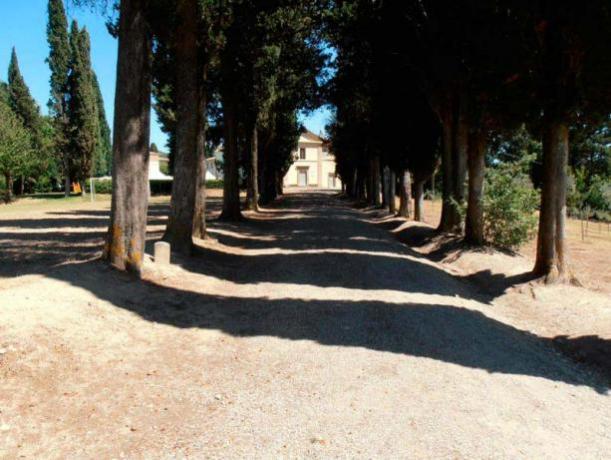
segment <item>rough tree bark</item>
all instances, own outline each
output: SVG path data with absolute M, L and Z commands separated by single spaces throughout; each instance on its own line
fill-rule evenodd
M 147 2 L 143 0 L 123 0 L 120 5 L 119 44 L 115 101 L 115 111 L 113 137 L 113 185 L 110 224 L 104 254 L 105 259 L 115 267 L 133 272 L 139 275 L 141 271 L 144 253 L 148 203 L 148 177 L 151 91 L 151 36 L 148 23 L 145 16 Z
M 569 278 L 565 237 L 567 164 L 568 160 L 568 123 L 555 119 L 546 119 L 544 123 L 543 148 L 543 178 L 537 247 L 537 255 L 533 273 L 543 278 L 548 283 Z
M 200 117 L 197 128 L 198 129 L 197 142 L 197 174 L 195 203 L 195 207 L 193 221 L 193 237 L 203 239 L 206 237 L 206 160 L 205 152 L 206 126 L 206 98 L 205 83 L 207 75 L 207 68 L 204 63 L 201 74 L 199 105 L 198 116 Z
M 70 196 L 71 188 L 71 181 L 69 175 L 66 175 L 64 178 L 64 195 L 65 197 L 69 197 Z
M 465 239 L 468 243 L 476 245 L 483 245 L 485 241 L 484 236 L 484 215 L 483 202 L 485 163 L 486 137 L 482 131 L 472 132 L 469 141 L 468 166 L 468 201 L 466 214 Z
M 388 166 L 383 166 L 381 173 L 382 199 L 381 206 L 385 208 L 389 207 L 389 170 Z
M 453 145 L 453 184 L 454 188 L 453 193 L 453 223 L 451 231 L 459 233 L 463 231 L 464 226 L 459 209 L 464 205 L 466 196 L 466 186 L 467 170 L 468 150 L 469 128 L 466 115 L 465 96 L 459 96 L 454 121 L 455 125 L 454 132 L 455 139 Z
M 258 211 L 259 194 L 258 183 L 258 135 L 257 124 L 256 121 L 253 125 L 251 132 L 250 147 L 250 168 L 248 178 L 247 200 L 246 205 L 247 209 L 254 211 Z
M 226 87 L 222 94 L 224 121 L 224 137 L 225 141 L 224 160 L 224 180 L 223 207 L 220 219 L 230 221 L 237 221 L 243 219 L 240 208 L 239 185 L 238 145 L 236 119 L 237 113 L 237 105 L 231 88 Z M 275 176 L 272 176 L 272 181 L 275 181 Z M 271 183 L 274 187 L 276 183 Z
M 388 200 L 388 204 L 389 212 L 394 215 L 396 212 L 396 203 L 395 199 L 396 195 L 396 175 L 392 168 L 389 172 L 389 177 Z
M 372 170 L 373 182 L 372 186 L 373 200 L 373 205 L 377 207 L 381 207 L 381 196 L 382 192 L 381 187 L 381 177 L 380 158 L 377 156 L 375 156 L 372 161 Z
M 367 173 L 365 186 L 366 196 L 367 201 L 371 206 L 375 205 L 374 192 L 374 181 L 375 183 L 374 176 L 374 158 L 369 158 L 369 164 L 367 169 Z
M 453 159 L 452 150 L 454 136 L 453 133 L 454 129 L 452 119 L 453 119 L 451 110 L 440 110 L 439 112 L 442 129 L 442 146 L 441 159 L 442 181 L 442 212 L 438 230 L 444 232 L 451 231 L 455 226 L 456 221 L 455 208 L 452 203 L 452 199 L 454 187 L 453 181 L 454 177 L 453 172 Z
M 403 172 L 399 189 L 400 193 L 400 204 L 399 208 L 398 215 L 405 218 L 409 218 L 411 213 L 411 174 L 406 168 Z
M 197 184 L 199 124 L 201 124 L 200 109 L 201 76 L 197 38 L 198 34 L 198 7 L 197 0 L 178 0 L 177 5 L 177 26 L 175 32 L 176 66 L 176 124 L 176 153 L 174 161 L 174 176 L 169 218 L 163 239 L 171 244 L 173 250 L 185 254 L 190 254 L 193 246 L 192 238 Z
M 424 189 L 424 185 L 427 179 L 416 176 L 414 178 L 414 220 L 419 222 L 423 221 L 423 209 Z
M 356 199 L 361 202 L 367 202 L 368 198 L 367 186 L 368 182 L 369 175 L 366 169 L 362 166 L 357 168 L 356 173 L 356 180 L 355 185 L 356 189 L 355 191 L 356 195 Z
M 4 174 L 5 178 L 5 183 L 6 187 L 5 196 L 5 202 L 8 203 L 12 202 L 13 198 L 13 185 L 14 187 L 13 179 L 12 175 L 10 173 L 6 173 Z

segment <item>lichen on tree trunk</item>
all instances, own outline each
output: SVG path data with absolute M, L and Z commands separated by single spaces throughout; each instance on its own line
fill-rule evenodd
M 151 36 L 146 16 L 146 0 L 122 0 L 120 10 L 119 45 L 115 101 L 115 112 L 113 136 L 113 186 L 110 224 L 104 254 L 105 259 L 115 267 L 140 274 L 144 255 L 148 202 L 148 176 L 151 90 Z

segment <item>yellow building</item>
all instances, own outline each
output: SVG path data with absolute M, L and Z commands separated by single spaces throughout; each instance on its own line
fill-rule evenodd
M 297 149 L 293 154 L 293 162 L 285 176 L 283 182 L 285 187 L 317 188 L 341 190 L 341 182 L 339 178 L 336 174 L 336 166 L 335 159 L 329 150 L 329 143 L 315 134 L 306 130 L 300 136 Z

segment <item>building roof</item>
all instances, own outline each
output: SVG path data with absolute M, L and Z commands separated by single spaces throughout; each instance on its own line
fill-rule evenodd
M 309 130 L 305 128 L 301 131 L 299 142 L 309 142 L 323 144 L 327 144 L 328 142 L 327 140 Z

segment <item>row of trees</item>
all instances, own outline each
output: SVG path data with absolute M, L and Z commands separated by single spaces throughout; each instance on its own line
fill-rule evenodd
M 107 175 L 111 169 L 111 155 L 110 132 L 106 119 L 102 97 L 97 77 L 91 66 L 90 47 L 90 38 L 86 28 L 79 28 L 77 21 L 72 22 L 69 30 L 63 0 L 49 0 L 47 35 L 50 51 L 47 61 L 51 71 L 50 83 L 51 93 L 48 104 L 49 112 L 53 120 L 54 134 L 53 142 L 55 155 L 59 162 L 64 181 L 65 194 L 69 195 L 72 182 L 83 182 L 93 175 Z
M 48 61 L 51 71 L 51 96 L 48 104 L 50 116 L 42 116 L 20 71 L 16 52 L 13 48 L 8 71 L 8 83 L 0 83 L 1 122 L 3 135 L 0 139 L 0 167 L 5 183 L 5 201 L 11 201 L 14 191 L 22 195 L 25 191 L 49 189 L 59 176 L 63 176 L 65 193 L 69 195 L 72 182 L 82 182 L 91 175 L 102 176 L 110 173 L 112 160 L 111 156 L 110 131 L 106 119 L 101 91 L 95 74 L 91 67 L 89 34 L 85 28 L 80 29 L 74 20 L 69 31 L 63 0 L 50 0 L 48 7 L 49 19 L 47 33 L 50 50 Z
M 337 109 L 330 129 L 339 170 L 350 194 L 379 204 L 381 189 L 385 188 L 380 172 L 386 167 L 405 178 L 401 183 L 402 213 L 406 208 L 409 185 L 407 171 L 411 171 L 415 186 L 417 216 L 424 183 L 440 162 L 443 190 L 443 204 L 440 231 L 464 232 L 467 241 L 474 244 L 484 244 L 484 186 L 486 155 L 495 139 L 511 137 L 513 132 L 523 126 L 542 143 L 541 194 L 537 255 L 534 273 L 549 280 L 569 278 L 564 235 L 565 229 L 569 132 L 578 137 L 584 126 L 600 126 L 609 121 L 611 56 L 606 48 L 611 38 L 611 5 L 604 0 L 592 2 L 531 0 L 458 1 L 450 3 L 427 0 L 392 2 L 360 0 L 335 1 L 328 23 L 328 36 L 337 53 L 336 74 L 329 97 Z
M 501 151 L 510 152 L 517 132 L 525 130 L 532 141 L 539 139 L 542 147 L 540 174 L 541 198 L 535 273 L 549 280 L 569 277 L 564 239 L 569 133 L 584 133 L 583 126 L 600 126 L 608 121 L 611 98 L 607 82 L 611 68 L 605 46 L 611 32 L 610 7 L 602 0 L 587 3 L 509 0 L 486 1 L 464 0 L 448 5 L 432 0 L 393 2 L 349 0 L 307 2 L 282 0 L 217 2 L 200 0 L 122 0 L 117 6 L 120 19 L 111 26 L 119 38 L 115 125 L 112 217 L 106 253 L 113 265 L 139 273 L 143 254 L 148 189 L 147 172 L 151 93 L 159 118 L 170 139 L 174 179 L 169 223 L 164 238 L 180 251 L 189 253 L 193 236 L 205 235 L 205 146 L 223 139 L 225 174 L 222 219 L 240 220 L 239 182 L 246 182 L 250 209 L 276 196 L 299 132 L 297 111 L 321 102 L 321 74 L 328 49 L 334 57 L 335 75 L 328 86 L 327 100 L 335 107 L 335 119 L 329 128 L 341 176 L 349 195 L 394 208 L 394 185 L 399 177 L 400 215 L 409 213 L 410 193 L 414 190 L 416 218 L 421 214 L 423 186 L 437 168 L 441 169 L 443 204 L 440 231 L 463 232 L 468 243 L 485 243 L 485 167 L 499 161 Z
M 191 252 L 194 237 L 203 237 L 205 233 L 205 147 L 222 140 L 224 153 L 224 186 L 222 219 L 237 220 L 242 218 L 239 195 L 241 182 L 247 184 L 249 208 L 256 209 L 259 203 L 273 200 L 279 191 L 282 179 L 291 161 L 290 156 L 299 136 L 298 112 L 318 104 L 320 98 L 319 77 L 325 59 L 320 47 L 322 18 L 326 9 L 319 2 L 279 0 L 239 0 L 224 2 L 189 0 L 122 0 L 118 6 L 119 20 L 112 25 L 119 39 L 119 52 L 115 106 L 113 192 L 111 222 L 105 254 L 111 263 L 120 268 L 139 272 L 141 268 L 146 221 L 148 182 L 147 173 L 151 93 L 154 97 L 156 111 L 164 130 L 168 133 L 174 179 L 169 220 L 164 237 L 177 252 Z
M 32 97 L 20 71 L 16 50 L 13 49 L 8 70 L 8 83 L 0 82 L 0 172 L 4 178 L 5 188 L 4 201 L 11 202 L 14 192 L 24 193 L 26 183 L 31 177 L 38 176 L 51 169 L 50 146 L 52 129 L 48 119 L 41 116 L 37 105 Z

